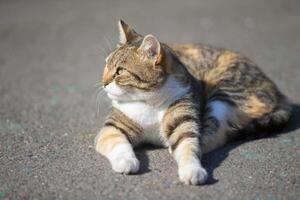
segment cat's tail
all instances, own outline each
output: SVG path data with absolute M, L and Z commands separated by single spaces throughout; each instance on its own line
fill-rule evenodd
M 271 129 L 275 129 L 282 128 L 286 125 L 289 120 L 290 120 L 292 111 L 292 105 L 286 97 L 282 97 L 282 98 L 279 104 L 278 105 L 272 112 L 268 113 L 262 117 L 253 121 L 253 128 Z

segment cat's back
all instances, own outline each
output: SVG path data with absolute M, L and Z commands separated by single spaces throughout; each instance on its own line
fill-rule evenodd
M 214 65 L 215 62 L 221 54 L 228 50 L 223 49 L 210 46 L 198 43 L 189 43 L 187 44 L 169 44 L 170 48 L 174 51 L 176 55 L 179 59 L 186 67 L 189 72 L 194 76 L 199 79 L 202 79 L 206 71 L 208 71 L 212 69 Z
M 170 47 L 178 58 L 185 66 L 192 76 L 199 80 L 206 82 L 207 84 L 214 85 L 222 80 L 226 79 L 230 79 L 233 81 L 241 76 L 247 77 L 248 79 L 255 80 L 264 80 L 269 83 L 271 82 L 258 67 L 258 66 L 246 57 L 237 52 L 227 49 L 214 47 L 198 43 L 193 43 L 191 44 L 173 44 L 169 45 Z M 261 81 L 259 81 L 253 81 L 257 83 Z
M 274 83 L 256 64 L 246 57 L 236 52 L 226 49 L 212 47 L 200 44 L 174 44 L 169 46 L 175 53 L 178 58 L 185 66 L 192 76 L 204 83 L 206 96 L 207 99 L 216 99 L 229 102 L 236 105 L 245 113 L 252 118 L 258 118 L 264 116 L 266 113 L 279 112 L 285 113 L 277 118 L 284 122 L 290 117 L 290 106 L 287 100 Z

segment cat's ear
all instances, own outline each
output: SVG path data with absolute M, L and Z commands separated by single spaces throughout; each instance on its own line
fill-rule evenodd
M 119 20 L 118 24 L 119 32 L 119 42 L 120 44 L 124 44 L 129 41 L 131 41 L 135 39 L 140 35 L 138 34 L 137 34 L 133 28 L 127 24 L 122 20 Z
M 138 50 L 143 52 L 143 54 L 147 56 L 148 59 L 152 60 L 154 64 L 159 64 L 161 60 L 161 47 L 160 43 L 155 36 L 151 35 L 147 35 L 143 40 L 143 41 Z

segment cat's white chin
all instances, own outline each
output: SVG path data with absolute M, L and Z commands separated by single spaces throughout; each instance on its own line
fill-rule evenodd
M 135 101 L 141 101 L 149 98 L 149 94 L 141 92 L 134 92 L 123 89 L 116 84 L 115 81 L 113 81 L 104 88 L 105 91 L 110 99 L 114 101 L 128 102 Z
M 112 100 L 116 100 L 120 99 L 120 96 L 115 95 L 108 93 L 107 94 L 108 98 L 110 98 Z
M 115 82 L 116 81 L 114 81 L 110 83 L 106 86 L 105 86 L 104 90 L 109 94 L 115 96 L 121 96 L 125 94 L 126 92 L 118 86 Z

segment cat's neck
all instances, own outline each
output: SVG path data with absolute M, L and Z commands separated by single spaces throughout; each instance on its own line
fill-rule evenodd
M 179 81 L 171 75 L 169 75 L 164 85 L 157 91 L 157 95 L 156 95 L 148 102 L 152 105 L 158 107 L 164 105 L 169 105 L 173 103 L 175 101 L 181 98 L 188 93 L 189 93 L 191 88 L 190 85 L 184 85 Z
M 173 103 L 177 100 L 182 98 L 190 93 L 191 85 L 183 85 L 177 80 L 173 77 L 168 77 L 163 86 L 156 91 L 152 94 L 150 94 L 151 98 L 146 101 L 119 101 L 113 100 L 112 104 L 114 108 L 119 110 L 128 117 L 138 124 L 143 127 L 146 135 L 153 135 L 153 131 L 159 131 L 159 125 L 166 111 L 170 106 Z
M 191 85 L 191 84 L 193 77 L 188 71 L 186 66 L 181 62 L 179 58 L 173 50 L 172 48 L 167 45 L 164 44 L 163 49 L 164 47 L 165 57 L 165 66 L 168 72 L 180 82 L 184 85 Z
M 119 105 L 124 104 L 122 105 L 128 104 L 126 105 L 133 104 L 137 104 L 137 103 L 149 105 L 149 106 L 157 108 L 162 107 L 168 106 L 174 102 L 190 92 L 191 88 L 191 86 L 182 84 L 181 82 L 171 75 L 169 75 L 163 86 L 159 88 L 155 91 L 149 92 L 149 97 L 147 100 L 135 101 L 123 101 L 113 100 L 113 105 Z

